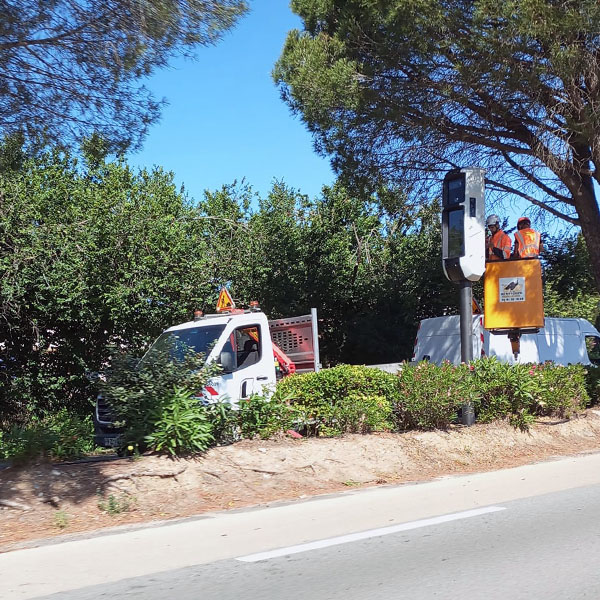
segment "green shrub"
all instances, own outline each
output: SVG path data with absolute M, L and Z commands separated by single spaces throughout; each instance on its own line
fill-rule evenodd
M 281 381 L 276 388 L 274 399 L 289 403 L 292 409 L 296 427 L 302 429 L 307 435 L 338 435 L 342 433 L 358 431 L 364 432 L 390 429 L 389 419 L 392 402 L 398 398 L 397 376 L 382 371 L 362 366 L 342 365 L 318 372 L 291 376 Z
M 293 375 L 279 382 L 272 400 L 289 403 L 293 411 L 295 427 L 300 430 L 306 435 L 318 435 L 324 427 L 331 427 L 333 412 L 333 401 L 327 398 L 323 389 L 321 372 Z
M 187 388 L 174 387 L 170 396 L 161 403 L 150 416 L 153 431 L 144 438 L 150 449 L 159 452 L 165 452 L 173 456 L 178 456 L 205 451 L 214 439 L 211 433 L 211 426 L 205 409 Z
M 67 513 L 63 510 L 58 510 L 54 513 L 53 520 L 53 526 L 59 529 L 64 529 L 68 527 L 69 523 L 69 517 Z
M 389 431 L 392 427 L 391 417 L 392 409 L 390 401 L 383 396 L 357 392 L 351 392 L 346 396 L 340 399 L 333 407 L 333 421 L 340 432 L 365 434 L 377 431 Z
M 238 411 L 234 409 L 230 403 L 222 400 L 205 406 L 207 417 L 212 425 L 212 434 L 216 444 L 230 444 L 241 438 Z
M 65 409 L 61 409 L 55 415 L 48 415 L 38 419 L 32 419 L 27 425 L 15 425 L 0 433 L 0 458 L 9 459 L 22 463 L 45 458 L 66 460 L 78 458 L 94 451 L 93 434 L 93 426 L 91 417 L 81 418 L 77 415 L 70 413 Z
M 113 360 L 112 370 L 106 382 L 101 385 L 101 391 L 115 417 L 116 424 L 123 428 L 122 448 L 132 445 L 143 450 L 151 439 L 155 448 L 160 443 L 161 448 L 171 453 L 170 448 L 180 448 L 178 437 L 168 441 L 165 437 L 168 431 L 178 435 L 180 425 L 174 425 L 173 418 L 186 420 L 192 415 L 198 416 L 198 427 L 202 428 L 207 414 L 199 409 L 195 412 L 194 405 L 199 405 L 200 400 L 190 400 L 189 406 L 175 390 L 183 389 L 199 395 L 209 380 L 217 371 L 217 367 L 213 365 L 206 367 L 203 355 L 191 351 L 183 352 L 183 360 L 172 360 L 175 353 L 172 347 L 166 344 L 162 348 L 153 350 L 139 364 L 126 355 L 116 355 Z
M 3 432 L 0 441 L 0 455 L 5 459 L 11 459 L 16 462 L 20 463 L 24 463 L 44 458 L 49 458 L 50 452 L 55 440 L 54 434 L 44 427 L 43 422 L 39 420 L 35 420 L 27 425 L 15 425 Z
M 521 429 L 526 429 L 536 416 L 548 416 L 569 417 L 586 406 L 588 397 L 585 387 L 585 368 L 581 365 L 571 365 L 567 367 L 551 364 L 522 364 L 510 365 L 501 363 L 494 358 L 480 359 L 473 363 L 473 380 L 477 390 L 477 396 L 474 403 L 477 417 L 480 422 L 488 422 L 508 417 L 510 422 Z
M 440 366 L 427 362 L 403 365 L 396 376 L 379 370 L 363 367 L 341 366 L 319 372 L 292 376 L 280 382 L 274 396 L 291 404 L 297 425 L 309 434 L 338 435 L 347 432 L 366 432 L 391 428 L 397 431 L 416 429 L 443 429 L 456 422 L 459 410 L 467 403 L 472 403 L 479 422 L 508 419 L 513 426 L 526 430 L 536 416 L 570 417 L 586 405 L 589 400 L 585 387 L 585 368 L 579 364 L 566 367 L 555 365 L 511 365 L 498 362 L 496 358 L 485 358 L 468 365 L 455 366 L 447 362 Z M 598 384 L 599 376 L 590 383 L 591 377 L 588 372 L 588 387 L 592 386 L 599 392 Z
M 590 405 L 597 405 L 600 401 L 600 366 L 586 366 L 586 388 L 590 401 Z
M 463 403 L 473 399 L 473 390 L 468 379 L 468 368 L 464 365 L 458 367 L 446 362 L 441 367 L 428 362 L 421 362 L 415 365 L 405 365 L 400 373 L 398 378 L 399 396 L 394 405 L 393 413 L 395 428 L 400 431 L 414 429 L 425 429 L 446 428 L 452 422 L 456 420 L 458 410 Z
M 589 396 L 586 389 L 586 367 L 582 365 L 569 365 L 568 367 L 547 364 L 543 365 L 532 365 L 529 373 L 533 379 L 538 381 L 540 390 L 535 403 L 535 412 L 539 415 L 557 416 L 563 418 L 569 418 L 584 408 L 589 404 Z
M 50 432 L 54 437 L 54 442 L 50 450 L 50 456 L 57 459 L 66 460 L 78 458 L 89 454 L 95 450 L 93 424 L 91 416 L 82 418 L 75 414 L 69 413 L 68 409 L 62 409 L 57 413 L 50 416 L 43 420 L 44 426 L 48 428 Z
M 97 503 L 99 510 L 113 516 L 120 514 L 124 512 L 128 512 L 134 509 L 135 501 L 131 496 L 126 493 L 123 493 L 118 496 L 111 494 L 106 497 L 100 493 L 98 496 L 98 503 Z
M 258 436 L 264 439 L 289 429 L 294 425 L 293 411 L 288 403 L 282 400 L 278 397 L 269 399 L 263 396 L 257 395 L 252 396 L 239 402 L 238 417 L 239 428 L 241 435 L 245 438 L 251 438 Z
M 201 390 L 215 371 L 205 369 L 202 358 L 192 352 L 181 362 L 172 362 L 167 351 L 155 355 L 137 368 L 118 369 L 104 389 L 105 396 L 125 427 L 123 445 L 143 445 L 173 455 L 186 454 L 205 450 L 211 442 L 230 443 L 240 438 L 269 437 L 293 427 L 308 435 L 335 435 L 389 430 L 442 429 L 456 421 L 460 408 L 471 402 L 479 422 L 507 419 L 516 427 L 525 430 L 536 417 L 546 415 L 569 417 L 585 406 L 589 399 L 586 389 L 585 369 L 580 365 L 565 367 L 550 365 L 507 365 L 489 357 L 460 367 L 447 363 L 440 366 L 427 362 L 403 365 L 396 375 L 368 367 L 343 365 L 313 373 L 292 376 L 280 381 L 271 399 L 256 395 L 239 403 L 238 411 L 224 402 L 202 407 L 189 391 Z M 588 371 L 587 385 L 598 387 L 599 376 L 593 381 Z
M 474 362 L 473 378 L 478 391 L 478 396 L 475 400 L 475 409 L 478 421 L 485 423 L 508 417 L 514 425 L 524 429 L 531 421 L 533 415 L 531 411 L 537 400 L 541 400 L 539 393 L 539 382 L 531 377 L 528 372 L 531 368 L 527 365 L 510 365 L 502 363 L 493 358 L 479 360 Z

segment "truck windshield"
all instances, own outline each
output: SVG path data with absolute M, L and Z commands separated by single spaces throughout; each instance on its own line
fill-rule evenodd
M 152 355 L 153 351 L 159 351 L 169 348 L 173 359 L 179 361 L 183 360 L 186 350 L 190 349 L 198 353 L 203 353 L 206 357 L 212 348 L 225 328 L 225 325 L 214 325 L 210 326 L 195 327 L 173 331 L 163 333 L 155 342 L 148 352 L 145 358 Z

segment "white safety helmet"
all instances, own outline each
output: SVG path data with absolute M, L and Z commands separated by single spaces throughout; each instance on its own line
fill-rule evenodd
M 499 226 L 499 218 L 497 215 L 493 214 L 488 217 L 486 221 L 486 226 L 488 227 L 492 225 L 496 225 Z

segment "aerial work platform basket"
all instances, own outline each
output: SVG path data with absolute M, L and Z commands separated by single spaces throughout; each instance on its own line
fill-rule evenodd
M 484 328 L 494 333 L 510 333 L 518 330 L 522 333 L 536 331 L 544 327 L 544 315 L 541 262 L 538 258 L 487 262 L 484 280 Z

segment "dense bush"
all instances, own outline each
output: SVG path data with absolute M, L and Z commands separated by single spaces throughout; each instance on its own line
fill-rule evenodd
M 211 430 L 215 443 L 223 445 L 232 443 L 240 439 L 241 435 L 239 425 L 239 415 L 237 410 L 227 401 L 222 400 L 205 407 L 208 419 L 211 425 Z
M 536 416 L 569 417 L 586 406 L 589 399 L 586 389 L 585 368 L 581 365 L 562 366 L 556 365 L 507 365 L 493 358 L 474 361 L 471 365 L 456 366 L 449 363 L 439 366 L 427 362 L 403 365 L 396 376 L 374 369 L 346 366 L 291 377 L 281 382 L 276 390 L 275 399 L 289 401 L 293 409 L 297 423 L 306 425 L 308 431 L 317 435 L 392 429 L 396 431 L 443 428 L 455 422 L 462 406 L 471 402 L 480 423 L 508 418 L 515 427 L 526 429 Z M 598 377 L 593 385 L 598 390 Z
M 277 433 L 290 429 L 294 424 L 294 414 L 290 405 L 277 399 L 272 400 L 263 396 L 258 395 L 254 395 L 246 399 L 240 401 L 237 416 L 238 429 L 241 437 L 250 438 L 257 436 L 263 438 L 267 438 Z
M 398 398 L 398 389 L 396 376 L 377 369 L 373 369 L 362 366 L 342 365 L 315 373 L 295 375 L 285 379 L 278 384 L 273 399 L 277 402 L 286 402 L 291 405 L 296 426 L 302 429 L 305 433 L 317 435 L 322 434 L 331 435 L 359 431 L 365 433 L 370 431 L 390 429 L 391 425 L 389 421 L 391 407 Z
M 471 365 L 456 366 L 449 363 L 438 366 L 427 362 L 404 364 L 396 375 L 361 366 L 342 366 L 290 377 L 280 382 L 271 398 L 255 395 L 239 402 L 237 411 L 225 402 L 205 407 L 196 396 L 214 372 L 206 369 L 201 356 L 189 352 L 181 362 L 171 362 L 169 349 L 165 348 L 146 357 L 140 365 L 134 366 L 124 358 L 115 361 L 115 368 L 103 391 L 123 429 L 123 446 L 135 445 L 175 456 L 200 452 L 217 443 L 229 443 L 244 438 L 269 438 L 294 427 L 307 435 L 334 435 L 418 429 L 442 429 L 455 422 L 462 406 L 471 402 L 479 422 L 508 419 L 514 426 L 525 430 L 537 416 L 571 417 L 590 402 L 586 384 L 593 399 L 598 399 L 600 370 L 579 365 L 506 365 L 493 358 L 474 361 Z M 0 435 L 0 457 L 16 457 L 22 460 L 41 457 L 71 458 L 91 450 L 91 423 L 63 412 L 53 417 L 32 421 L 28 427 L 13 427 Z
M 116 425 L 123 429 L 121 447 L 134 446 L 141 449 L 153 448 L 174 454 L 196 452 L 207 448 L 212 438 L 209 430 L 205 428 L 208 416 L 198 400 L 191 397 L 200 395 L 207 382 L 216 371 L 216 366 L 205 366 L 204 356 L 191 351 L 183 352 L 183 360 L 172 360 L 174 350 L 168 342 L 152 350 L 137 364 L 128 355 L 116 355 L 107 381 L 101 385 L 101 393 L 112 411 Z M 194 433 L 194 423 L 199 433 Z
M 348 395 L 338 401 L 333 407 L 332 420 L 334 424 L 331 433 L 353 433 L 366 434 L 375 431 L 386 431 L 392 429 L 391 415 L 392 411 L 391 403 L 385 396 L 351 391 Z
M 63 406 L 82 415 L 89 414 L 89 401 L 96 394 L 85 374 L 89 371 L 100 371 L 111 355 L 110 344 L 133 349 L 143 348 L 167 326 L 184 320 L 197 305 L 215 296 L 214 274 L 209 268 L 206 248 L 214 249 L 214 239 L 207 240 L 205 221 L 174 184 L 172 175 L 158 169 L 136 172 L 123 161 L 90 165 L 57 150 L 24 162 L 20 170 L 0 170 L 0 262 L 2 303 L 0 313 L 0 426 L 28 423 L 31 417 L 55 413 Z
M 428 362 L 422 362 L 416 365 L 405 365 L 399 374 L 398 379 L 399 393 L 398 400 L 394 405 L 394 418 L 395 428 L 400 431 L 414 429 L 430 429 L 447 427 L 450 423 L 456 419 L 459 407 L 465 402 L 472 400 L 473 394 L 467 374 L 468 370 L 466 366 L 456 367 L 448 363 L 440 367 Z
M 549 363 L 545 364 L 525 364 L 509 365 L 499 362 L 494 358 L 476 360 L 473 364 L 472 382 L 476 391 L 474 401 L 477 418 L 483 423 L 507 417 L 514 426 L 524 429 L 538 416 L 548 416 L 569 417 L 586 406 L 589 398 L 585 388 L 585 368 L 581 365 L 573 365 L 566 367 Z
M 33 419 L 27 425 L 14 425 L 0 432 L 0 458 L 23 462 L 45 458 L 58 459 L 74 459 L 89 453 L 94 449 L 93 436 L 93 426 L 91 417 L 81 418 L 62 409 L 55 414 Z
M 590 399 L 590 403 L 593 405 L 600 403 L 600 367 L 596 366 L 589 366 L 585 368 L 587 372 L 586 377 L 586 389 Z
M 190 390 L 182 387 L 174 387 L 171 394 L 155 408 L 150 420 L 152 425 L 152 431 L 144 439 L 150 449 L 160 452 L 167 453 L 172 456 L 177 456 L 205 451 L 214 439 L 206 410 L 192 394 Z

